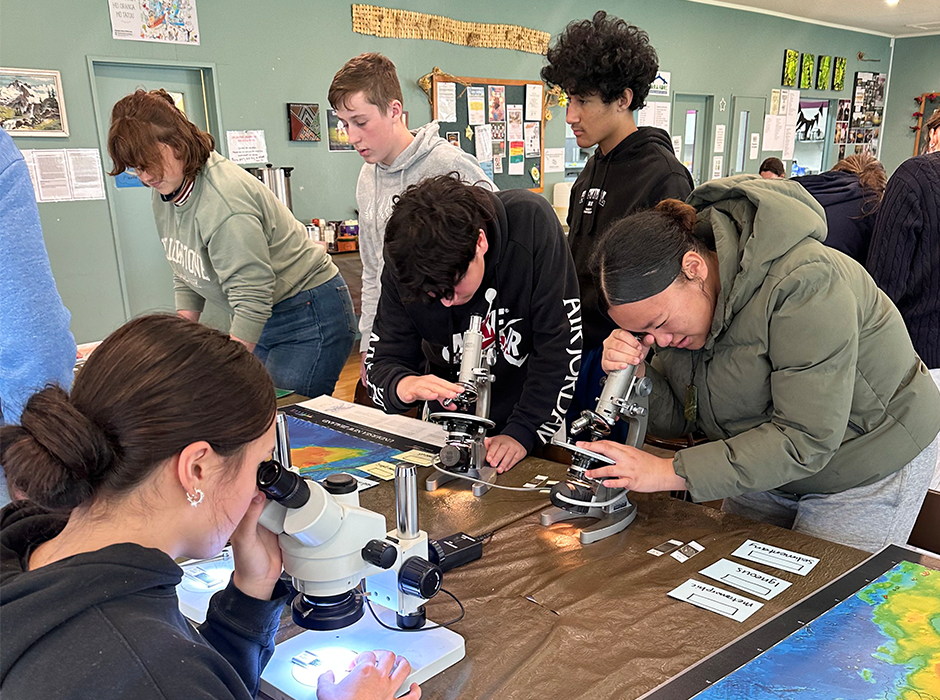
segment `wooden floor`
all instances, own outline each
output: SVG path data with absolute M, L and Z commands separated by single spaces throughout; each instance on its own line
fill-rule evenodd
M 332 397 L 351 402 L 354 400 L 356 385 L 359 381 L 360 354 L 357 342 L 341 373 L 334 390 Z

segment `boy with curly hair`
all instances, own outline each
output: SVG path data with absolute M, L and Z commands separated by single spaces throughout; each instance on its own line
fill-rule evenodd
M 593 409 L 601 391 L 603 342 L 617 327 L 599 305 L 596 285 L 589 262 L 599 238 L 613 221 L 641 209 L 649 208 L 666 198 L 686 199 L 694 185 L 688 170 L 675 158 L 669 134 L 655 127 L 637 127 L 633 112 L 643 106 L 658 69 L 658 58 L 646 32 L 600 10 L 589 20 L 571 22 L 547 53 L 548 65 L 541 70 L 542 79 L 565 90 L 569 97 L 566 118 L 581 148 L 598 146 L 572 187 L 568 212 L 569 238 L 581 292 L 584 334 L 581 370 L 569 415 L 577 416 L 584 407 Z

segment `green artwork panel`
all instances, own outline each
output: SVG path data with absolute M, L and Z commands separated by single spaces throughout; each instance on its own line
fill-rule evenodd
M 783 87 L 796 87 L 799 70 L 799 60 L 800 54 L 797 50 L 786 49 L 784 56 L 783 69 L 781 81 Z
M 817 64 L 816 87 L 817 90 L 828 90 L 830 81 L 831 74 L 832 56 L 820 56 Z
M 845 86 L 846 62 L 846 58 L 842 57 L 834 57 L 833 82 L 832 90 L 843 91 Z
M 815 54 L 811 54 L 803 53 L 802 56 L 800 76 L 799 87 L 803 90 L 808 90 L 813 88 Z

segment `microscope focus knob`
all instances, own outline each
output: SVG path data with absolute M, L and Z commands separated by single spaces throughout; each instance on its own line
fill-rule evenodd
M 345 473 L 330 474 L 322 483 L 325 490 L 329 493 L 335 495 L 341 495 L 355 492 L 357 488 L 357 483 L 355 479 L 352 475 Z
M 452 469 L 465 466 L 467 455 L 466 450 L 451 444 L 447 444 L 441 450 L 439 456 L 440 462 L 446 469 Z
M 362 558 L 367 562 L 382 569 L 389 569 L 394 565 L 397 559 L 397 551 L 395 547 L 387 541 L 373 539 L 366 544 L 361 551 Z
M 403 563 L 399 572 L 399 589 L 405 593 L 428 600 L 438 593 L 441 588 L 443 580 L 443 575 L 439 566 L 419 557 L 412 557 Z

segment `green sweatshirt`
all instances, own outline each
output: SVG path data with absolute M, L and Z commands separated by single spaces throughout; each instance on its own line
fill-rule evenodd
M 213 152 L 196 177 L 192 193 L 182 206 L 162 201 L 158 192 L 154 190 L 152 203 L 157 230 L 174 274 L 175 303 L 178 310 L 202 311 L 207 300 L 228 310 L 233 316 L 230 334 L 244 341 L 257 342 L 274 304 L 326 282 L 337 274 L 338 270 L 324 249 L 307 238 L 305 228 L 265 185 L 236 164 Z
M 721 288 L 709 338 L 703 350 L 660 349 L 653 361 L 650 431 L 664 437 L 701 429 L 712 441 L 677 452 L 673 464 L 695 500 L 700 501 L 777 488 L 793 494 L 834 493 L 875 482 L 899 470 L 930 444 L 940 429 L 940 394 L 913 347 L 898 310 L 857 262 L 824 244 L 826 225 L 824 209 L 797 183 L 745 175 L 711 181 L 693 191 L 688 201 L 699 210 L 700 225 L 709 225 L 715 235 Z M 685 421 L 682 408 L 689 383 L 698 387 L 698 415 L 695 425 Z

